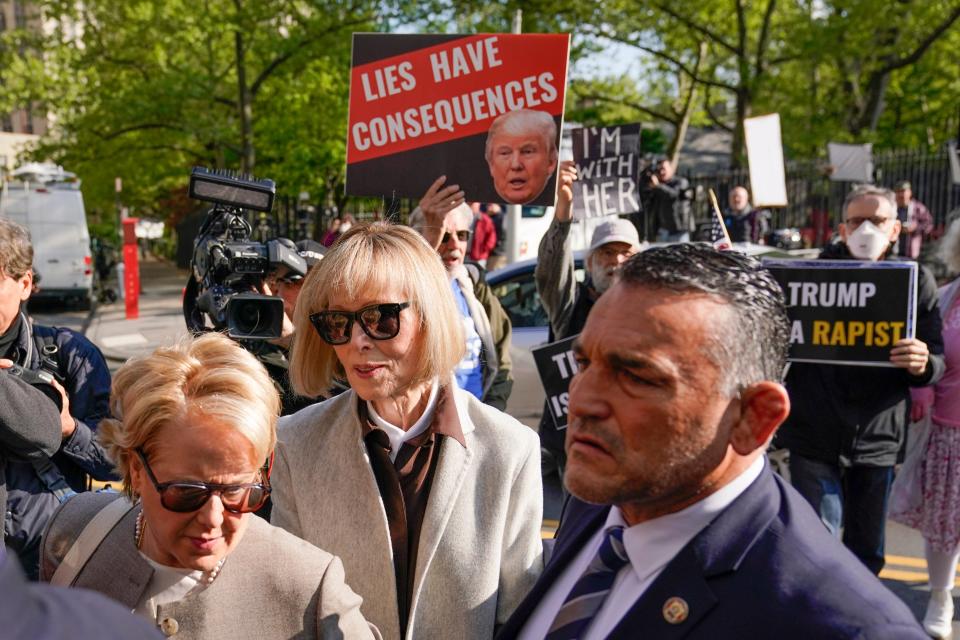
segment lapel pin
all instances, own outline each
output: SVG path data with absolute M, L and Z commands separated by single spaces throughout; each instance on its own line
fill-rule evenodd
M 671 624 L 679 624 L 685 621 L 689 614 L 689 607 L 686 601 L 679 597 L 671 597 L 663 604 L 662 612 L 664 619 Z

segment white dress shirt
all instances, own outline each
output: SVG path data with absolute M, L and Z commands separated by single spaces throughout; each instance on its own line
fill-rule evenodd
M 389 439 L 391 448 L 390 454 L 391 462 L 395 460 L 403 443 L 423 433 L 431 423 L 438 400 L 439 388 L 439 379 L 434 379 L 426 407 L 420 418 L 407 431 L 384 420 L 375 410 L 372 403 L 367 402 L 368 414 L 375 425 L 386 433 Z
M 764 457 L 759 457 L 742 473 L 721 489 L 682 510 L 628 527 L 618 506 L 611 508 L 605 523 L 587 542 L 566 569 L 559 575 L 531 615 L 518 636 L 519 640 L 541 640 L 545 636 L 567 596 L 597 553 L 609 526 L 624 526 L 623 543 L 630 562 L 618 572 L 611 591 L 580 640 L 601 640 L 607 637 L 673 558 L 759 477 L 764 465 Z

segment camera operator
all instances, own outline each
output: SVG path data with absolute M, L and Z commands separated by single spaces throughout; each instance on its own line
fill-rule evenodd
M 306 276 L 291 271 L 281 276 L 275 273 L 268 276 L 262 287 L 262 294 L 279 296 L 283 300 L 284 314 L 281 336 L 258 345 L 252 351 L 266 368 L 271 377 L 281 390 L 282 415 L 289 415 L 315 402 L 315 399 L 298 395 L 292 390 L 289 379 L 289 350 L 295 329 L 292 318 L 299 294 Z M 306 262 L 308 273 L 319 263 L 327 250 L 323 245 L 309 239 L 302 240 L 294 244 L 291 240 L 284 238 L 276 239 L 296 251 Z M 334 389 L 332 395 L 336 395 L 348 387 L 344 386 Z
M 37 553 L 41 534 L 48 518 L 62 501 L 87 488 L 87 474 L 99 480 L 112 479 L 113 467 L 103 449 L 94 439 L 96 425 L 109 412 L 110 374 L 101 352 L 83 336 L 70 330 L 32 324 L 20 307 L 32 293 L 33 275 L 32 270 L 33 250 L 28 233 L 22 226 L 0 218 L 0 356 L 29 371 L 43 370 L 52 376 L 51 383 L 59 393 L 61 442 L 53 456 L 37 456 L 29 461 L 8 463 L 5 470 L 7 491 L 5 533 L 5 543 L 17 551 L 28 574 L 35 577 L 37 569 Z
M 657 227 L 657 242 L 689 242 L 692 228 L 691 206 L 689 200 L 689 183 L 685 178 L 675 175 L 675 168 L 669 159 L 661 159 L 656 163 L 654 172 L 645 172 L 645 180 L 642 184 L 641 196 L 647 215 L 652 217 Z

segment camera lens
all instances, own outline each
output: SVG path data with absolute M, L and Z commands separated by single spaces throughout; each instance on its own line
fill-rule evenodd
M 248 334 L 256 334 L 260 328 L 260 306 L 252 301 L 242 302 L 237 308 L 235 317 L 236 326 L 237 332 Z

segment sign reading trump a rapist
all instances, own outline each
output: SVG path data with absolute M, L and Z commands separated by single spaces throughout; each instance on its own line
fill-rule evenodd
M 347 139 L 346 191 L 347 195 L 420 198 L 439 176 L 446 176 L 445 186 L 458 184 L 468 201 L 542 205 L 554 205 L 558 157 L 565 96 L 569 35 L 531 34 L 427 35 L 381 34 L 354 34 Z
M 763 260 L 764 264 L 784 290 L 791 325 L 790 361 L 876 366 L 892 366 L 889 360 L 891 348 L 901 339 L 914 337 L 915 327 L 918 268 L 916 263 L 887 261 L 879 262 Z
M 575 129 L 571 132 L 574 158 L 578 172 L 578 179 L 574 184 L 573 216 L 578 220 L 617 214 L 631 214 L 640 211 L 638 184 L 641 125 L 636 123 L 609 127 L 591 127 Z

